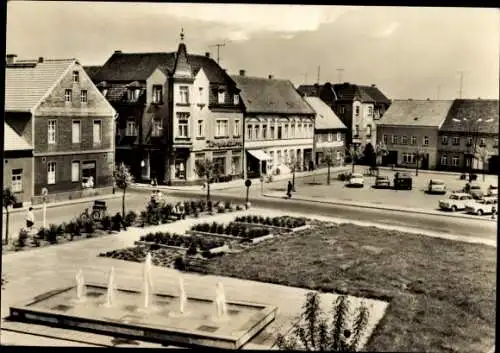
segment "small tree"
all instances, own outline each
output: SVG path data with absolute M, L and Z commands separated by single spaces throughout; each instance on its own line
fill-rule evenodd
M 287 165 L 292 173 L 292 186 L 294 190 L 295 188 L 295 174 L 297 169 L 300 168 L 299 162 L 300 162 L 295 155 L 291 155 L 289 160 L 287 163 Z
M 383 158 L 384 157 L 388 155 L 388 152 L 387 147 L 383 141 L 380 141 L 375 147 L 376 160 L 375 162 L 377 170 L 377 177 L 379 174 L 379 170 L 378 168 L 381 164 L 382 166 Z
M 374 147 L 371 143 L 367 143 L 364 148 L 363 153 L 363 159 L 366 165 L 370 166 L 370 175 L 372 175 L 372 171 L 376 168 L 376 159 L 377 157 L 376 152 Z
M 346 151 L 349 156 L 351 160 L 352 168 L 352 173 L 356 172 L 355 171 L 355 164 L 361 159 L 363 155 L 362 150 L 360 145 L 354 145 L 354 144 L 349 146 L 346 150 Z
M 475 158 L 476 158 L 482 162 L 482 173 L 483 181 L 485 181 L 485 164 L 487 164 L 490 156 L 490 152 L 484 147 L 480 147 L 477 152 L 476 151 Z
M 424 159 L 426 155 L 426 153 L 418 149 L 417 150 L 415 154 L 416 166 L 416 176 L 418 176 L 419 167 L 420 161 Z
M 16 197 L 15 196 L 12 192 L 10 188 L 5 188 L 7 189 L 3 189 L 3 207 L 5 208 L 6 212 L 6 222 L 5 227 L 6 231 L 5 240 L 5 244 L 8 244 L 9 230 L 9 207 L 13 206 L 17 201 Z
M 334 162 L 334 150 L 332 149 L 326 150 L 322 157 L 321 161 L 327 165 L 327 184 L 330 185 L 330 168 L 333 166 Z
M 220 171 L 218 165 L 214 163 L 213 159 L 206 159 L 202 160 L 197 160 L 195 163 L 195 171 L 199 178 L 206 178 L 207 194 L 207 202 L 210 201 L 210 185 L 212 178 L 220 174 Z
M 358 347 L 362 336 L 367 327 L 369 313 L 364 303 L 358 308 L 352 328 L 348 329 L 347 324 L 350 313 L 350 304 L 348 298 L 343 295 L 338 297 L 335 302 L 333 307 L 331 320 L 329 324 L 326 314 L 320 309 L 320 298 L 318 292 L 309 292 L 307 295 L 300 321 L 294 325 L 293 329 L 288 337 L 278 334 L 276 342 L 277 347 L 281 350 L 292 350 L 303 349 L 309 351 L 357 352 Z
M 116 166 L 113 175 L 115 183 L 117 187 L 123 190 L 122 201 L 122 214 L 124 219 L 126 214 L 125 211 L 125 198 L 127 189 L 133 181 L 133 177 L 129 170 L 127 166 L 123 162 Z

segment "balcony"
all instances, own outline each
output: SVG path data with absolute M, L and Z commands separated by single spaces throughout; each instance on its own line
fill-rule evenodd
M 181 147 L 188 147 L 188 148 L 192 147 L 193 142 L 191 137 L 180 137 L 176 136 L 175 138 L 174 136 L 174 146 Z

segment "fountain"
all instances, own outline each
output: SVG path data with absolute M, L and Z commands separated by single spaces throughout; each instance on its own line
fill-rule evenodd
M 216 285 L 216 296 L 215 300 L 216 310 L 216 315 L 218 319 L 227 317 L 227 307 L 224 288 L 222 282 L 219 280 Z
M 183 277 L 181 276 L 179 276 L 179 310 L 181 314 L 184 314 L 187 301 L 187 297 L 184 288 L 184 284 Z
M 75 277 L 76 281 L 76 300 L 77 302 L 81 302 L 85 301 L 85 297 L 86 293 L 85 289 L 86 289 L 84 277 L 82 268 L 77 273 Z
M 143 271 L 143 294 L 144 304 L 143 309 L 147 309 L 150 307 L 152 287 L 152 278 L 151 274 L 152 268 L 152 257 L 150 252 L 148 252 L 145 259 Z
M 107 290 L 106 301 L 104 305 L 105 307 L 109 307 L 113 306 L 115 299 L 115 270 L 112 266 L 108 277 L 108 286 Z

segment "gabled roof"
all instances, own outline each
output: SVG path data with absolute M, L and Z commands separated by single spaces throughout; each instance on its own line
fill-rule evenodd
M 377 125 L 415 126 L 440 127 L 444 121 L 453 103 L 453 100 L 394 100 L 391 105 L 381 119 L 377 123 Z
M 4 122 L 4 150 L 7 151 L 31 150 L 33 149 L 31 145 L 18 134 L 14 130 L 14 129 Z
M 273 113 L 296 114 L 314 114 L 313 110 L 296 90 L 292 83 L 288 80 L 262 78 L 242 76 L 231 76 L 237 87 L 240 91 L 240 95 L 245 106 L 247 112 L 252 113 Z
M 88 76 L 92 79 L 96 76 L 97 73 L 101 70 L 102 66 L 83 66 L 83 68 L 86 72 Z
M 333 87 L 335 93 L 339 100 L 349 101 L 358 100 L 362 102 L 369 102 L 378 103 L 389 104 L 391 103 L 390 99 L 385 96 L 375 85 L 369 86 L 360 85 L 348 83 L 344 83 L 340 84 L 334 84 Z
M 307 102 L 313 109 L 316 113 L 315 124 L 315 130 L 330 129 L 347 129 L 347 128 L 331 108 L 318 97 L 306 97 L 304 98 Z
M 102 67 L 92 78 L 94 82 L 107 81 L 118 81 L 123 82 L 142 81 L 146 81 L 154 71 L 158 68 L 167 74 L 173 71 L 176 57 L 176 52 L 136 53 L 129 53 L 115 52 Z M 212 59 L 205 56 L 188 54 L 187 57 L 194 77 L 202 67 L 210 83 L 229 84 L 233 84 L 226 72 Z
M 56 83 L 62 76 L 65 72 L 76 60 L 72 59 L 49 60 L 45 59 L 42 63 L 36 63 L 36 65 L 29 65 L 25 66 L 19 65 L 7 66 L 6 70 L 5 93 L 5 111 L 17 111 L 28 112 L 37 105 L 40 101 Z
M 467 99 L 458 99 L 454 101 L 440 130 L 442 131 L 459 132 L 470 131 L 477 128 L 479 132 L 499 134 L 499 100 Z M 458 120 L 460 121 L 454 121 L 454 119 Z
M 323 87 L 323 85 L 313 84 L 315 85 L 300 85 L 297 89 L 298 92 L 303 96 L 310 96 L 319 97 L 321 91 Z

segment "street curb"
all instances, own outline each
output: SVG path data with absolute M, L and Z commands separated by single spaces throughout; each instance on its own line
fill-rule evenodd
M 349 206 L 365 208 L 374 209 L 381 209 L 385 210 L 406 213 L 415 213 L 435 216 L 437 215 L 473 220 L 483 220 L 494 222 L 498 219 L 484 218 L 480 218 L 472 216 L 459 214 L 453 214 L 433 212 L 421 209 L 403 208 L 395 206 L 372 205 L 366 204 L 361 204 L 353 202 L 344 201 L 340 200 L 321 200 L 307 199 L 294 196 L 288 200 L 293 200 L 305 202 L 312 202 L 326 204 Z M 263 194 L 264 197 L 279 199 L 285 199 L 285 196 L 278 196 L 267 194 Z
M 46 208 L 62 207 L 66 205 L 71 205 L 83 203 L 92 202 L 96 200 L 105 200 L 118 198 L 122 196 L 121 193 L 115 193 L 117 194 L 102 195 L 86 198 L 75 199 L 66 201 L 51 203 L 46 203 Z M 29 208 L 27 207 L 21 207 L 23 208 L 10 209 L 9 214 L 24 212 Z M 43 208 L 43 204 L 39 204 L 31 206 L 34 210 Z M 3 214 L 6 214 L 5 209 L 3 209 Z
M 438 174 L 456 176 L 458 177 L 463 173 L 459 172 L 441 171 L 437 170 L 423 169 L 419 169 L 417 173 L 428 174 Z M 395 167 L 393 169 L 390 167 L 383 166 L 379 166 L 379 169 L 382 170 L 398 172 L 415 173 L 417 169 L 413 168 Z M 480 173 L 474 173 L 478 175 L 478 180 L 480 175 L 483 175 Z M 487 174 L 487 173 L 484 175 L 493 175 L 494 177 L 494 174 Z

